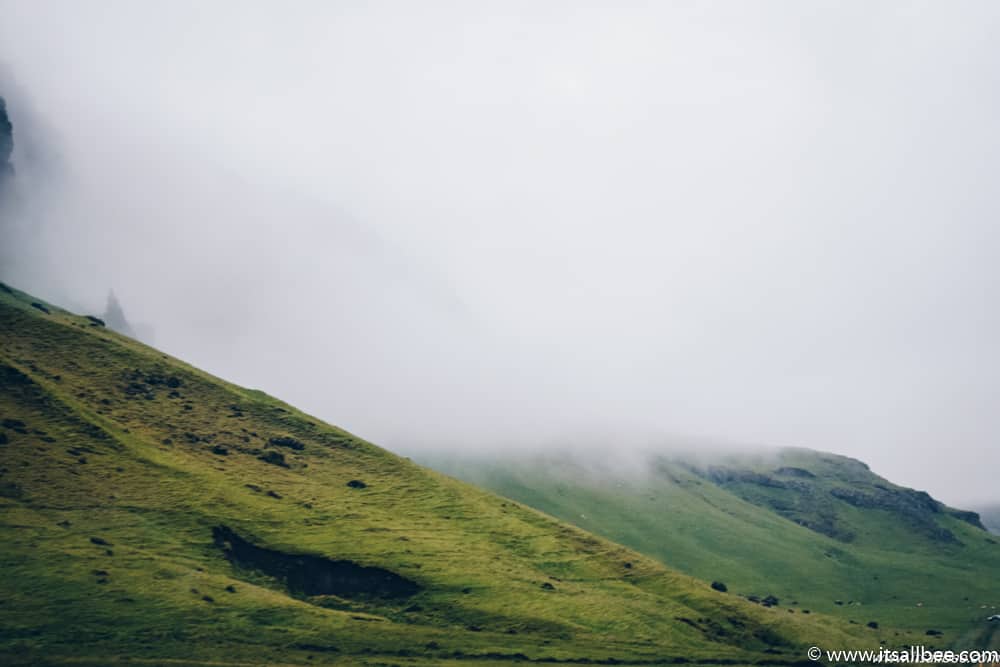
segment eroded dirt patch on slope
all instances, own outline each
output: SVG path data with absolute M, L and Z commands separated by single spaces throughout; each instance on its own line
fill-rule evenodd
M 335 560 L 313 555 L 292 554 L 258 546 L 241 537 L 227 526 L 218 526 L 213 529 L 213 538 L 216 545 L 223 550 L 225 557 L 238 566 L 257 570 L 284 582 L 290 592 L 307 595 L 335 595 L 347 598 L 399 598 L 412 596 L 420 591 L 420 586 L 415 582 L 383 568 L 360 565 L 348 560 Z

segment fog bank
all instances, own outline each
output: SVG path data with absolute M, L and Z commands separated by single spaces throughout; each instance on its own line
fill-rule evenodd
M 151 326 L 157 346 L 230 380 L 261 389 L 395 450 L 543 447 L 552 442 L 597 441 L 611 447 L 683 439 L 824 449 L 860 458 L 897 483 L 924 488 L 950 504 L 997 500 L 1000 373 L 998 293 L 1000 130 L 1000 6 L 989 2 L 757 3 L 383 2 L 0 2 L 0 88 L 14 124 L 16 193 L 0 204 L 0 279 L 80 311 L 100 312 L 112 287 L 129 319 Z

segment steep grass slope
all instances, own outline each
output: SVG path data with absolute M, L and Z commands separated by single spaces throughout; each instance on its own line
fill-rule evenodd
M 443 664 L 475 659 L 477 666 L 519 660 L 666 662 L 678 659 L 739 663 L 800 661 L 802 646 L 821 636 L 846 646 L 876 644 L 880 631 L 752 605 L 633 552 L 512 502 L 413 464 L 261 393 L 234 386 L 104 328 L 96 318 L 79 317 L 0 284 L 0 661 L 4 664 L 108 664 L 124 659 L 155 664 Z
M 864 464 L 849 458 L 794 448 L 763 455 L 733 455 L 708 458 L 651 456 L 626 468 L 608 464 L 596 465 L 568 455 L 530 458 L 433 459 L 431 465 L 638 550 L 695 577 L 724 583 L 730 592 L 762 601 L 773 595 L 780 606 L 834 615 L 862 625 L 874 622 L 882 628 L 902 628 L 940 638 L 943 642 L 978 647 L 992 626 L 984 620 L 1000 606 L 1000 547 L 996 538 L 983 530 L 974 514 L 945 507 L 922 493 L 898 487 L 872 473 Z

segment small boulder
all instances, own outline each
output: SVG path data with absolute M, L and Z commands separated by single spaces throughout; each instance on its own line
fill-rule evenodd
M 274 451 L 267 451 L 257 457 L 266 463 L 282 467 L 288 468 L 289 466 L 285 459 L 284 455 L 282 453 Z
M 269 439 L 269 444 L 276 446 L 288 448 L 298 451 L 302 451 L 305 447 L 303 443 L 294 438 L 286 436 L 280 437 L 273 437 Z

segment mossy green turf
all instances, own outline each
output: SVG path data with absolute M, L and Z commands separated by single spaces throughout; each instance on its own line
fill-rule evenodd
M 0 284 L 0 420 L 6 420 L 0 452 L 0 664 L 107 664 L 122 659 L 160 664 L 314 664 L 335 660 L 351 664 L 444 664 L 475 659 L 478 666 L 511 659 L 655 661 L 794 662 L 818 635 L 845 645 L 876 645 L 881 633 L 829 619 L 756 607 L 627 549 L 515 503 L 414 464 L 263 394 L 232 385 L 82 318 Z M 212 541 L 212 528 L 222 523 L 262 546 L 292 554 L 310 554 L 385 568 L 420 584 L 422 591 L 405 601 L 290 595 L 279 580 L 234 567 Z M 302 451 L 269 445 L 273 437 L 291 437 L 304 444 Z M 288 467 L 273 465 L 258 458 L 268 450 L 281 450 Z M 362 489 L 346 486 L 354 478 L 368 485 Z
M 823 492 L 835 487 L 899 489 L 852 459 L 803 449 L 787 449 L 765 455 L 730 455 L 715 462 L 758 473 L 770 473 L 782 466 L 795 466 L 817 475 L 811 482 L 836 514 L 837 524 L 854 532 L 850 541 L 837 540 L 805 527 L 771 510 L 775 505 L 796 508 L 796 490 L 746 484 L 728 488 L 692 471 L 697 458 L 653 456 L 641 465 L 623 469 L 611 465 L 595 466 L 569 454 L 540 457 L 477 458 L 429 457 L 428 464 L 628 546 L 697 578 L 722 581 L 734 595 L 778 596 L 781 606 L 833 615 L 861 624 L 877 622 L 882 630 L 941 631 L 944 644 L 980 649 L 992 642 L 996 623 L 986 623 L 986 616 L 1000 612 L 1000 548 L 995 537 L 944 512 L 934 515 L 936 524 L 954 533 L 957 543 L 932 540 L 885 510 L 854 507 Z

